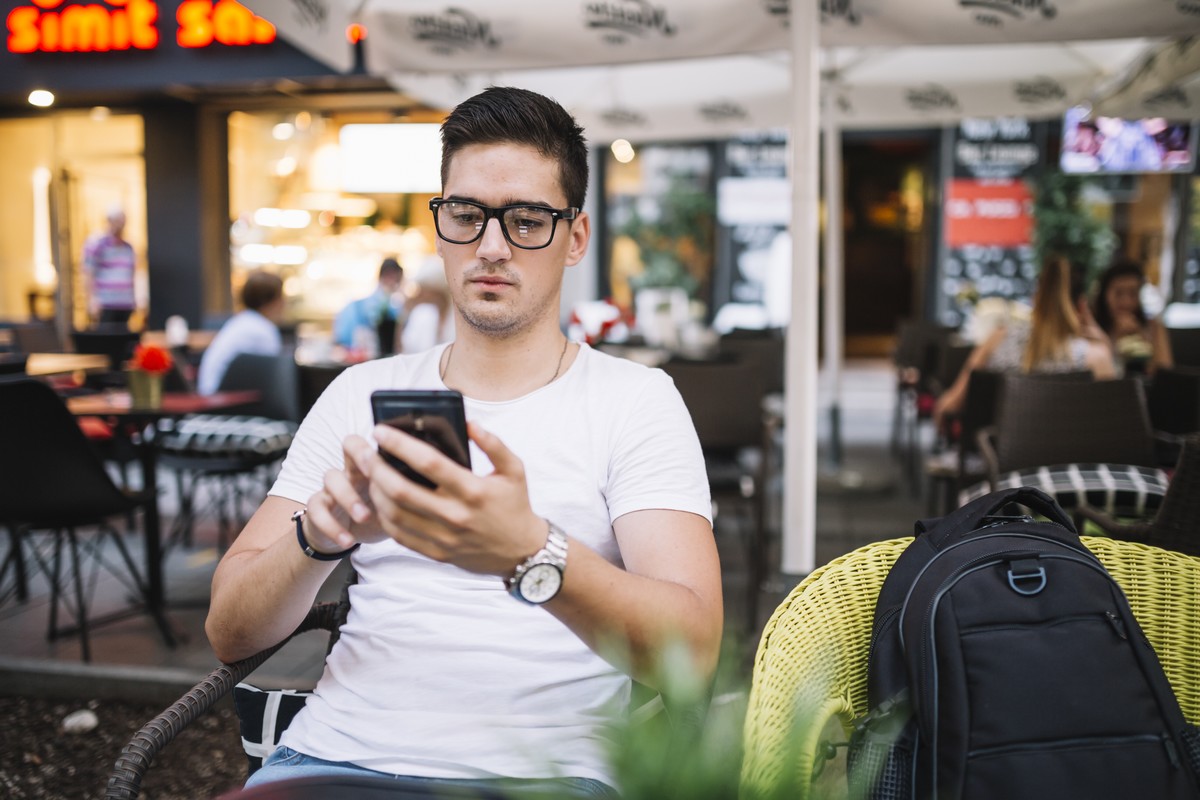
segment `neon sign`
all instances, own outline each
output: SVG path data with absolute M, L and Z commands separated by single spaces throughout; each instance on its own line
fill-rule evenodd
M 155 49 L 159 43 L 158 19 L 159 7 L 153 0 L 106 0 L 106 2 L 63 6 L 64 0 L 31 0 L 32 5 L 14 8 L 7 16 L 7 50 L 13 53 L 51 52 L 99 52 Z M 274 26 L 234 0 L 185 0 L 178 6 L 176 40 L 182 48 L 202 48 L 217 43 L 229 46 L 245 46 L 271 43 L 276 35 Z

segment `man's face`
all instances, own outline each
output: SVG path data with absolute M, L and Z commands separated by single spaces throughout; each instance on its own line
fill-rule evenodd
M 437 239 L 437 251 L 444 261 L 452 298 L 464 322 L 478 331 L 500 337 L 525 331 L 548 318 L 557 326 L 563 268 L 578 263 L 586 249 L 591 225 L 582 211 L 574 222 L 559 221 L 550 245 L 537 251 L 513 247 L 505 238 L 498 219 L 489 219 L 480 240 L 462 246 Z M 492 207 L 520 203 L 561 209 L 567 206 L 557 162 L 524 145 L 507 143 L 468 146 L 452 157 L 442 195 L 447 198 L 469 200 Z

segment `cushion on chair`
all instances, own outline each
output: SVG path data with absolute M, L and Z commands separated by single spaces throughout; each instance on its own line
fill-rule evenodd
M 297 427 L 295 423 L 256 416 L 192 415 L 179 420 L 164 420 L 160 423 L 157 443 L 160 449 L 173 455 L 224 457 L 241 456 L 281 457 L 289 448 Z
M 1002 489 L 1028 485 L 1037 487 L 1054 497 L 1061 507 L 1068 511 L 1084 505 L 1107 512 L 1110 516 L 1142 518 L 1154 516 L 1161 505 L 1168 483 L 1167 474 L 1162 470 L 1150 467 L 1112 464 L 1079 463 L 1016 470 L 1001 476 L 996 489 Z M 964 504 L 991 491 L 987 483 L 983 482 L 964 490 L 959 497 L 959 505 Z
M 247 756 L 250 775 L 260 768 L 263 762 L 277 747 L 282 733 L 305 704 L 312 692 L 286 689 L 264 690 L 246 683 L 239 683 L 234 688 L 233 693 L 236 712 L 238 717 L 243 748 Z

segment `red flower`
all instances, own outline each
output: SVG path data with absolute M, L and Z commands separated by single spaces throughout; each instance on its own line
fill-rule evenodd
M 160 374 L 169 371 L 173 365 L 173 360 L 169 352 L 165 349 L 156 345 L 138 345 L 135 349 L 130 365 L 133 368 L 142 370 L 146 372 Z

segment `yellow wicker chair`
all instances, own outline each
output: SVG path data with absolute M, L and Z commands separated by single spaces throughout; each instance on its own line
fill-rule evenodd
M 901 538 L 870 544 L 849 553 L 814 571 L 779 605 L 763 631 L 756 657 L 744 730 L 744 759 L 741 779 L 744 797 L 761 797 L 786 786 L 792 789 L 791 797 L 810 797 L 814 767 L 831 719 L 836 717 L 848 733 L 851 721 L 865 713 L 867 659 L 877 593 L 894 561 L 912 540 Z M 1160 660 L 1189 722 L 1200 723 L 1200 559 L 1132 542 L 1085 536 L 1082 541 L 1094 552 L 1125 591 L 1133 611 Z

